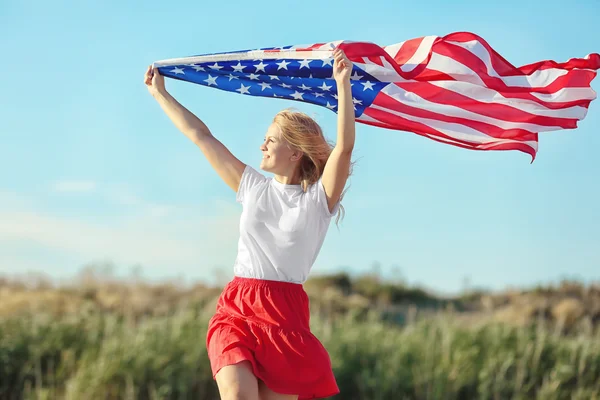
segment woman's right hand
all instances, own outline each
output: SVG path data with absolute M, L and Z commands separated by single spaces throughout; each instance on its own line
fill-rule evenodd
M 149 66 L 145 74 L 144 81 L 147 87 L 149 92 L 154 96 L 157 94 L 164 93 L 166 92 L 164 77 L 160 73 L 157 68 L 153 68 L 152 66 Z

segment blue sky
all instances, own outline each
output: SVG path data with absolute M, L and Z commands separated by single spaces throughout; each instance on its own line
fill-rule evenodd
M 547 59 L 562 61 L 600 51 L 599 2 L 502 2 L 498 5 L 469 2 L 450 5 L 443 1 L 413 2 L 383 1 L 312 1 L 214 2 L 180 1 L 169 6 L 164 2 L 4 2 L 0 7 L 0 45 L 3 52 L 0 118 L 0 275 L 13 276 L 36 270 L 58 280 L 74 276 L 85 264 L 113 262 L 118 275 L 126 276 L 136 264 L 149 279 L 181 278 L 213 280 L 217 269 L 230 274 L 236 253 L 240 207 L 234 200 L 234 193 L 222 182 L 199 151 L 168 120 L 142 84 L 145 67 L 156 60 L 215 52 L 339 40 L 370 41 L 384 46 L 421 36 L 470 31 L 481 36 L 515 66 Z M 333 224 L 313 270 L 315 274 L 343 270 L 353 273 L 368 272 L 376 262 L 386 277 L 399 270 L 405 281 L 443 292 L 457 292 L 468 278 L 471 285 L 495 289 L 555 282 L 565 276 L 586 281 L 600 280 L 600 195 L 598 153 L 600 146 L 600 107 L 596 99 L 577 129 L 541 134 L 537 161 L 520 152 L 477 152 L 444 145 L 413 134 L 358 125 L 355 150 L 357 163 L 344 204 L 347 214 L 338 231 Z M 316 117 L 330 139 L 335 139 L 336 115 L 325 108 L 289 101 L 244 96 L 168 79 L 167 86 L 171 93 L 207 123 L 211 130 L 239 159 L 257 168 L 260 161 L 259 145 L 274 113 L 291 105 Z M 591 85 L 598 92 L 598 78 Z

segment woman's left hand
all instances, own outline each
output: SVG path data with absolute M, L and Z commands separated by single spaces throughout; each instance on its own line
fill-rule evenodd
M 339 48 L 334 50 L 333 54 L 334 58 L 333 75 L 336 82 L 340 82 L 349 81 L 352 70 L 353 64 L 347 57 L 343 51 Z

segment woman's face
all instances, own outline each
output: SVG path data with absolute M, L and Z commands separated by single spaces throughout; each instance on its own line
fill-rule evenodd
M 279 127 L 274 123 L 272 123 L 266 132 L 264 140 L 260 148 L 263 155 L 260 166 L 262 170 L 282 175 L 287 173 L 292 170 L 295 163 L 299 158 L 299 152 L 292 149 L 286 141 L 282 137 Z

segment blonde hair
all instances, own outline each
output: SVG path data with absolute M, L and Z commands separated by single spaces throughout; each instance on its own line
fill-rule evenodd
M 321 128 L 315 120 L 303 112 L 286 109 L 276 113 L 273 121 L 280 129 L 281 135 L 289 144 L 293 149 L 301 151 L 303 155 L 298 166 L 302 187 L 305 193 L 310 185 L 316 183 L 322 175 L 327 161 L 334 147 L 325 137 Z M 340 204 L 336 220 L 336 224 L 345 214 L 344 207 Z M 342 200 L 348 188 L 341 193 L 340 200 Z M 353 162 L 350 167 L 349 176 L 352 172 Z

